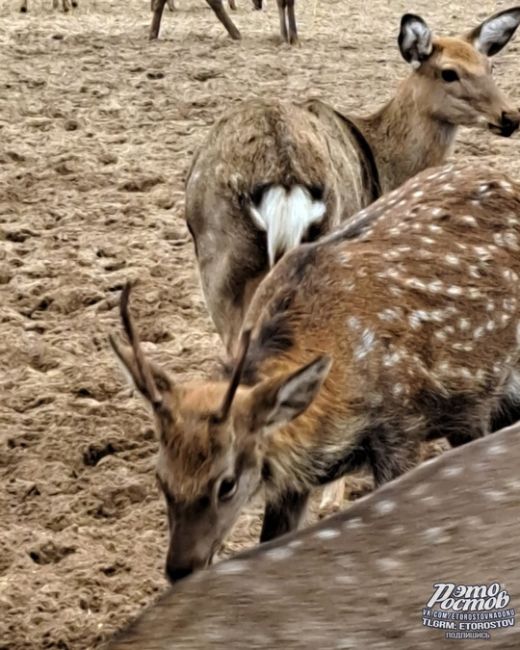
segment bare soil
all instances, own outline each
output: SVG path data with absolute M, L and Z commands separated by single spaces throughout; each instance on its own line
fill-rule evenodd
M 183 218 L 183 180 L 192 155 L 216 117 L 236 103 L 253 96 L 320 97 L 347 111 L 361 114 L 383 103 L 407 69 L 396 48 L 397 23 L 409 4 L 402 1 L 302 0 L 297 5 L 302 47 L 291 49 L 279 42 L 276 4 L 271 0 L 267 12 L 252 12 L 249 0 L 240 0 L 235 20 L 244 35 L 240 44 L 230 40 L 203 0 L 178 0 L 179 12 L 165 12 L 161 41 L 148 44 L 149 2 L 142 0 L 80 0 L 82 7 L 67 15 L 51 9 L 52 0 L 31 0 L 28 15 L 18 14 L 18 0 L 0 0 L 0 650 L 94 649 L 167 586 L 162 574 L 167 540 L 165 512 L 154 481 L 155 441 L 148 410 L 124 383 L 107 344 L 107 334 L 118 329 L 117 301 L 125 280 L 139 280 L 132 303 L 148 353 L 181 379 L 210 371 L 221 346 L 203 305 L 191 243 Z M 456 156 L 484 160 L 520 175 L 520 138 L 500 139 L 480 130 L 461 131 Z M 480 2 L 477 17 L 474 3 L 416 0 L 413 9 L 444 31 L 468 28 L 504 3 Z M 503 90 L 518 97 L 519 40 L 497 57 L 496 75 Z M 255 543 L 261 506 L 257 505 L 244 515 L 227 546 L 227 553 Z M 369 480 L 359 475 L 347 484 L 346 503 L 369 487 Z

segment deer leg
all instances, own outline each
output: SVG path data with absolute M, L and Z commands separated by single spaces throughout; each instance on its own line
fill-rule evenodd
M 417 464 L 419 457 L 419 439 L 408 433 L 404 427 L 384 425 L 374 430 L 367 438 L 365 445 L 368 460 L 373 472 L 376 488 L 400 476 Z
M 206 0 L 214 12 L 221 23 L 223 24 L 231 38 L 234 40 L 240 40 L 241 36 L 239 31 L 232 21 L 224 8 L 222 0 Z
M 288 41 L 288 36 L 285 7 L 286 9 L 286 0 L 277 0 L 277 4 L 278 8 L 280 24 L 280 31 L 282 39 L 286 42 Z
M 174 0 L 167 0 L 167 5 L 170 11 L 173 12 L 174 12 L 176 8 L 174 2 Z
M 77 0 L 71 0 L 72 9 L 73 8 L 77 8 L 78 6 L 78 4 Z
M 27 0 L 22 0 L 20 7 L 20 12 L 24 13 L 27 12 Z
M 153 4 L 153 14 L 152 21 L 150 29 L 149 38 L 151 40 L 157 39 L 159 34 L 162 16 L 166 0 L 152 0 Z
M 63 10 L 66 14 L 70 9 L 70 7 L 69 0 L 63 0 L 62 2 Z
M 288 40 L 290 44 L 298 44 L 298 38 L 296 21 L 294 8 L 294 4 L 295 0 L 286 0 L 286 9 L 288 24 L 288 30 L 289 34 L 288 36 Z
M 254 10 L 261 10 L 262 8 L 262 0 L 252 0 Z
M 231 10 L 236 11 L 237 9 L 236 3 L 235 0 L 228 0 L 229 7 Z
M 263 524 L 260 539 L 261 544 L 298 528 L 304 516 L 309 496 L 309 492 L 292 492 L 288 491 L 279 497 L 276 502 L 267 502 L 265 509 Z
M 59 0 L 53 0 L 53 9 L 57 9 L 59 5 Z
M 332 483 L 326 485 L 322 493 L 319 509 L 320 509 L 320 516 L 326 516 L 324 515 L 339 511 L 343 502 L 344 497 L 345 485 L 344 479 L 340 478 Z

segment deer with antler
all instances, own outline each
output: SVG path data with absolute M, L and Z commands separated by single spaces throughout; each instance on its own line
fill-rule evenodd
M 164 595 L 107 646 L 107 650 L 198 650 L 202 648 L 241 650 L 245 647 L 293 650 L 383 648 L 387 650 L 438 650 L 448 638 L 463 638 L 466 631 L 470 640 L 463 648 L 479 647 L 478 638 L 492 637 L 491 645 L 502 650 L 518 650 L 520 633 L 514 619 L 520 600 L 520 566 L 518 562 L 518 531 L 520 519 L 520 482 L 518 478 L 519 425 L 440 456 L 354 504 L 344 513 L 284 539 L 251 550 L 179 584 Z
M 170 531 L 167 573 L 174 581 L 209 563 L 244 506 L 261 487 L 267 498 L 261 540 L 267 541 L 298 527 L 311 489 L 337 479 L 363 464 L 371 468 L 377 486 L 400 475 L 416 463 L 420 441 L 445 436 L 456 446 L 488 433 L 497 414 L 520 401 L 520 386 L 515 371 L 520 360 L 519 323 L 520 311 L 520 186 L 502 174 L 462 165 L 426 170 L 364 210 L 340 230 L 314 243 L 305 244 L 285 255 L 258 287 L 245 319 L 239 355 L 230 380 L 201 380 L 178 384 L 163 370 L 145 360 L 128 308 L 128 287 L 123 294 L 121 313 L 131 348 L 112 339 L 113 348 L 137 387 L 153 407 L 159 439 L 158 480 L 167 502 Z
M 402 17 L 398 41 L 401 54 L 413 69 L 387 105 L 372 115 L 363 117 L 347 117 L 317 99 L 299 106 L 278 100 L 254 100 L 243 103 L 220 118 L 196 153 L 186 181 L 186 222 L 193 238 L 205 300 L 216 327 L 230 354 L 235 348 L 243 319 L 256 288 L 275 261 L 301 242 L 316 240 L 349 218 L 359 210 L 425 168 L 441 164 L 451 152 L 459 125 L 484 125 L 497 135 L 510 136 L 520 125 L 520 113 L 493 81 L 490 58 L 504 47 L 520 24 L 520 7 L 497 13 L 462 37 L 435 37 L 423 19 L 409 14 Z M 343 490 L 341 483 L 325 492 L 323 507 L 338 508 Z

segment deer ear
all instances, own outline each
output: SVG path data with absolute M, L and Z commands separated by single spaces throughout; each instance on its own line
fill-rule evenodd
M 306 410 L 317 395 L 331 367 L 330 357 L 320 356 L 307 365 L 290 374 L 285 374 L 262 382 L 253 390 L 251 408 L 251 431 L 256 432 L 266 428 L 282 426 L 295 418 Z
M 131 348 L 120 343 L 111 335 L 109 339 L 111 345 L 130 384 L 134 386 L 150 403 L 154 404 L 154 398 L 150 393 L 141 372 L 134 352 Z M 154 382 L 156 388 L 161 395 L 171 392 L 174 386 L 173 382 L 163 369 L 148 361 L 147 365 Z
M 432 40 L 433 36 L 432 32 L 424 20 L 419 16 L 412 14 L 404 14 L 401 20 L 400 31 L 398 38 L 398 43 L 401 54 L 405 60 L 415 68 L 420 67 L 421 63 L 427 59 L 431 54 L 433 50 Z
M 492 56 L 496 54 L 507 44 L 514 34 L 520 23 L 520 7 L 516 7 L 495 14 L 487 19 L 466 35 L 466 39 L 473 44 L 476 49 L 486 56 Z

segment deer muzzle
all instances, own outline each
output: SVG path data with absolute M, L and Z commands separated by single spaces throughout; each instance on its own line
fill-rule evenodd
M 520 111 L 514 110 L 510 110 L 506 111 L 502 111 L 500 118 L 496 124 L 490 122 L 489 127 L 492 132 L 503 137 L 509 137 L 520 127 Z

